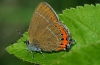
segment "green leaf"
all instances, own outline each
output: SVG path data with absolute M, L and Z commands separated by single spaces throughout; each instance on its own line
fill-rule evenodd
M 24 33 L 23 37 L 20 38 L 17 42 L 18 43 L 15 43 L 7 47 L 6 49 L 10 54 L 14 54 L 14 56 L 15 56 L 23 60 L 23 61 L 27 61 L 32 63 L 46 65 L 99 65 L 100 63 L 100 54 L 99 56 L 100 52 L 99 53 L 100 45 L 100 26 L 99 28 L 100 24 L 100 4 L 96 4 L 96 6 L 92 5 L 84 5 L 84 7 L 80 6 L 77 6 L 75 10 L 75 8 L 72 8 L 64 10 L 62 14 L 59 14 L 59 17 L 62 22 L 67 26 L 71 34 L 73 39 L 76 40 L 76 44 L 73 46 L 69 52 L 64 51 L 56 52 L 46 53 L 48 52 L 43 52 L 43 53 L 46 58 L 45 60 L 42 55 L 38 53 L 34 54 L 34 58 L 32 60 L 32 54 L 29 54 L 27 57 L 26 54 L 26 46 L 23 41 L 27 40 L 28 36 L 26 31 L 26 33 Z

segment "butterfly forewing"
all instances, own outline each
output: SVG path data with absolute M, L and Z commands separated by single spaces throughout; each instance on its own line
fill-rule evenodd
M 43 16 L 48 20 L 54 22 L 58 22 L 58 18 L 55 12 L 51 7 L 50 5 L 44 2 L 41 2 L 37 7 L 35 11 L 36 12 L 37 12 Z
M 44 51 L 50 51 L 54 50 L 58 47 L 61 42 L 60 37 L 61 39 L 60 31 L 57 27 L 53 26 L 58 23 L 59 23 L 57 16 L 53 10 L 47 3 L 41 2 L 37 7 L 33 15 L 29 26 L 28 33 L 29 43 L 32 45 L 36 45 L 41 49 Z

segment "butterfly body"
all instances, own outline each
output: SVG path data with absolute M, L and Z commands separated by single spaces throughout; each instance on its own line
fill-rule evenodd
M 70 34 L 67 28 L 67 27 L 64 26 L 59 20 L 55 12 L 51 7 L 50 5 L 44 2 L 41 2 L 37 7 L 35 10 L 30 23 L 28 31 L 28 41 L 25 42 L 27 46 L 27 50 L 36 51 L 40 51 L 38 52 L 45 51 L 49 52 L 54 51 L 56 51 L 65 50 L 69 48 L 70 48 L 71 42 L 73 41 L 71 41 L 72 39 L 70 38 Z

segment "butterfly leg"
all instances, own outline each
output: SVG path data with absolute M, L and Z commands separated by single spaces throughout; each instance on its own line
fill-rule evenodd
M 42 52 L 40 48 L 39 49 L 38 45 L 35 45 L 35 46 L 37 50 L 35 51 L 39 52 L 45 59 L 45 57 Z
M 28 53 L 29 55 L 27 48 L 26 50 L 26 56 L 28 56 Z
M 40 53 L 44 58 L 45 60 L 46 58 L 41 51 L 39 51 Z
M 31 51 L 31 52 L 32 56 L 32 60 L 34 56 L 33 51 Z

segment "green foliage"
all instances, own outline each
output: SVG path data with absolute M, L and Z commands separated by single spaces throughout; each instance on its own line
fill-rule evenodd
M 63 11 L 63 13 L 59 15 L 60 20 L 67 26 L 70 31 L 71 34 L 73 39 L 76 40 L 76 44 L 73 46 L 69 52 L 63 51 L 57 52 L 53 52 L 49 53 L 43 52 L 44 56 L 45 54 L 46 59 L 43 58 L 41 54 L 38 53 L 34 54 L 34 58 L 32 60 L 32 56 L 30 53 L 26 58 L 26 46 L 23 41 L 27 40 L 27 33 L 28 32 L 24 33 L 23 37 L 20 38 L 17 42 L 18 43 L 15 43 L 7 47 L 6 49 L 10 54 L 14 54 L 14 56 L 15 56 L 23 60 L 23 61 L 27 61 L 33 63 L 45 65 L 49 64 L 47 65 L 99 65 L 100 63 L 100 54 L 99 56 L 100 52 L 99 53 L 100 45 L 100 32 L 99 34 L 100 30 L 99 26 L 100 24 L 100 4 L 96 4 L 96 6 L 92 5 L 85 5 L 84 7 L 80 6 L 76 7 L 76 9 L 74 8 L 67 9 Z

